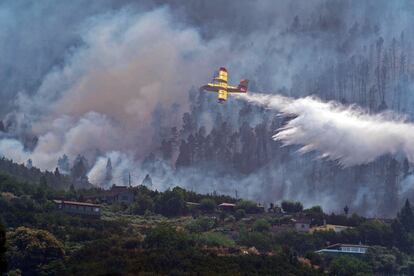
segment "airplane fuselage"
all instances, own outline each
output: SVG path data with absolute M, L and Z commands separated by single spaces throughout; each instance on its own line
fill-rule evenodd
M 210 91 L 219 93 L 218 94 L 218 99 L 219 103 L 223 103 L 227 100 L 228 94 L 229 93 L 246 93 L 247 91 L 247 80 L 243 80 L 241 81 L 239 86 L 233 86 L 228 84 L 228 75 L 227 70 L 223 67 L 221 67 L 218 72 L 217 75 L 213 78 L 213 82 L 208 84 L 201 87 L 202 90 Z

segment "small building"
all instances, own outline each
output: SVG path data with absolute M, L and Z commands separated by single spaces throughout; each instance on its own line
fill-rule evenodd
M 265 207 L 261 204 L 259 203 L 258 202 L 257 207 L 258 212 L 263 213 L 265 211 Z
M 67 213 L 77 214 L 81 215 L 94 216 L 99 217 L 101 214 L 101 207 L 100 205 L 84 202 L 67 201 L 63 200 L 53 200 L 59 210 L 61 210 Z
M 224 211 L 234 211 L 236 206 L 236 204 L 230 203 L 222 203 L 218 205 L 218 209 Z
M 333 231 L 337 233 L 339 233 L 347 229 L 350 229 L 354 227 L 339 225 L 327 224 L 323 224 L 325 225 L 314 227 L 313 226 L 310 230 L 311 233 L 313 233 L 317 231 Z
M 289 224 L 272 225 L 270 231 L 273 233 L 279 233 L 283 232 L 292 231 L 294 228 L 295 230 L 294 225 L 289 223 Z
M 132 191 L 129 190 L 127 186 L 121 186 L 113 185 L 110 190 L 106 193 L 104 198 L 107 203 L 119 203 L 132 204 L 134 201 L 134 195 Z
M 281 214 L 284 212 L 282 212 L 282 208 L 278 206 L 271 205 L 268 209 L 269 214 L 270 213 Z
M 339 243 L 327 247 L 323 249 L 316 251 L 316 253 L 328 254 L 335 255 L 342 254 L 346 254 L 361 255 L 366 253 L 369 247 L 370 246 L 359 244 L 358 245 L 352 244 L 339 244 Z
M 297 232 L 306 233 L 310 231 L 310 227 L 311 221 L 310 219 L 304 218 L 305 219 L 300 219 L 294 220 L 294 227 Z
M 200 203 L 192 202 L 187 201 L 186 204 L 187 207 L 192 208 L 198 208 L 200 205 Z

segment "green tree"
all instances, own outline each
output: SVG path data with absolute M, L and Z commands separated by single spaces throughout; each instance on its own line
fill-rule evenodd
M 344 208 L 344 213 L 347 217 L 349 211 L 349 207 L 346 205 Z
M 194 232 L 203 232 L 211 230 L 215 225 L 216 227 L 216 222 L 213 218 L 205 217 L 201 217 L 197 219 L 190 222 L 186 227 L 189 231 Z
M 306 258 L 310 260 L 313 265 L 317 265 L 320 266 L 322 264 L 323 258 L 321 255 L 321 254 L 316 253 L 312 251 L 308 251 L 305 255 Z
M 272 246 L 272 242 L 271 238 L 267 233 L 253 232 L 248 232 L 245 230 L 241 230 L 237 239 L 237 243 L 242 246 L 255 247 L 260 250 L 264 251 L 268 251 L 271 250 Z
M 371 264 L 375 272 L 387 275 L 394 275 L 398 274 L 399 264 L 402 254 L 399 250 L 395 248 L 389 249 L 385 247 L 375 246 L 371 246 L 364 257 L 365 261 L 366 260 Z
M 268 221 L 264 219 L 257 219 L 253 225 L 253 230 L 259 232 L 268 232 L 270 228 L 270 225 Z
M 10 248 L 8 255 L 11 269 L 20 269 L 25 274 L 38 274 L 46 266 L 55 261 L 61 260 L 65 254 L 62 244 L 50 233 L 44 230 L 38 230 L 25 227 L 19 227 L 11 233 L 8 237 Z
M 211 213 L 215 211 L 216 206 L 216 202 L 213 199 L 205 198 L 201 200 L 200 205 L 200 210 L 201 210 L 207 213 Z
M 407 232 L 413 232 L 414 230 L 414 216 L 412 208 L 408 199 L 406 199 L 405 203 L 401 210 L 400 211 L 397 216 L 399 220 L 404 227 Z
M 217 246 L 230 247 L 232 248 L 236 246 L 235 242 L 227 237 L 223 234 L 214 232 L 207 232 L 202 234 L 201 234 L 198 239 L 201 243 L 211 246 Z
M 307 217 L 311 218 L 312 222 L 312 224 L 320 225 L 323 224 L 324 216 L 323 209 L 319 206 L 314 206 L 312 207 L 304 210 L 304 214 L 305 213 Z
M 335 258 L 331 263 L 329 266 L 329 271 L 331 275 L 343 276 L 366 275 L 372 275 L 372 267 L 371 267 L 366 263 L 360 260 L 353 257 L 340 256 L 342 257 Z
M 255 202 L 250 201 L 246 200 L 242 200 L 236 203 L 236 209 L 241 209 L 245 210 L 245 212 L 250 214 L 257 213 L 260 211 L 260 210 Z
M 0 225 L 0 276 L 3 272 L 4 274 L 7 270 L 7 268 L 6 255 L 5 257 L 6 251 L 6 233 L 5 229 L 1 223 Z
M 238 209 L 237 211 L 236 209 L 235 216 L 236 220 L 239 220 L 245 217 L 246 215 L 246 213 L 244 209 Z
M 72 183 L 69 188 L 69 190 L 67 194 L 67 195 L 71 200 L 72 198 L 72 200 L 77 198 L 77 191 L 76 191 L 74 186 Z
M 47 184 L 47 181 L 45 176 L 42 176 L 38 185 L 36 188 L 36 191 L 33 197 L 37 202 L 43 203 L 46 199 L 47 195 L 49 192 L 49 188 Z
M 71 170 L 71 174 L 72 178 L 76 180 L 81 179 L 84 177 L 86 177 L 88 170 L 88 163 L 85 157 L 81 155 L 78 155 Z
M 144 247 L 148 249 L 155 249 L 178 250 L 182 250 L 186 249 L 192 245 L 192 241 L 186 233 L 182 231 L 178 231 L 171 226 L 165 223 L 161 223 L 152 229 L 146 237 L 144 241 Z
M 148 187 L 152 187 L 153 184 L 152 179 L 149 174 L 147 174 L 142 182 L 142 184 L 140 185 Z
M 131 211 L 133 214 L 144 215 L 147 210 L 149 211 L 153 211 L 154 207 L 154 203 L 151 197 L 147 195 L 143 194 L 139 194 L 136 198 L 135 202 L 131 205 Z
M 290 213 L 294 213 L 301 212 L 303 210 L 303 206 L 300 202 L 284 201 L 283 201 L 281 205 L 282 208 L 284 212 Z
M 392 230 L 390 226 L 378 220 L 371 220 L 363 223 L 357 228 L 360 233 L 361 241 L 369 244 L 378 245 L 391 246 L 393 241 L 392 234 Z
M 186 209 L 184 198 L 180 190 L 179 190 L 173 189 L 175 190 L 168 190 L 158 196 L 155 205 L 155 212 L 156 212 L 162 215 L 169 217 L 181 215 L 185 213 Z

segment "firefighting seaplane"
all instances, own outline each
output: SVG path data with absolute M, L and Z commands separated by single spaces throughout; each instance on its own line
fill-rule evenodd
M 244 79 L 240 81 L 239 85 L 237 86 L 233 86 L 228 84 L 228 74 L 227 70 L 223 67 L 220 67 L 216 75 L 214 77 L 212 83 L 208 83 L 208 84 L 201 87 L 200 86 L 200 90 L 210 91 L 219 93 L 218 94 L 218 101 L 219 103 L 223 103 L 227 100 L 228 94 L 229 93 L 247 93 L 248 82 L 249 81 Z

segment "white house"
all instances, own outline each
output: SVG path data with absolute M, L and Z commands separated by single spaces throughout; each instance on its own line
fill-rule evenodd
M 359 245 L 351 244 L 334 244 L 323 249 L 316 251 L 316 253 L 335 254 L 354 254 L 358 255 L 366 253 L 369 247 L 370 246 L 365 245 L 357 244 Z

